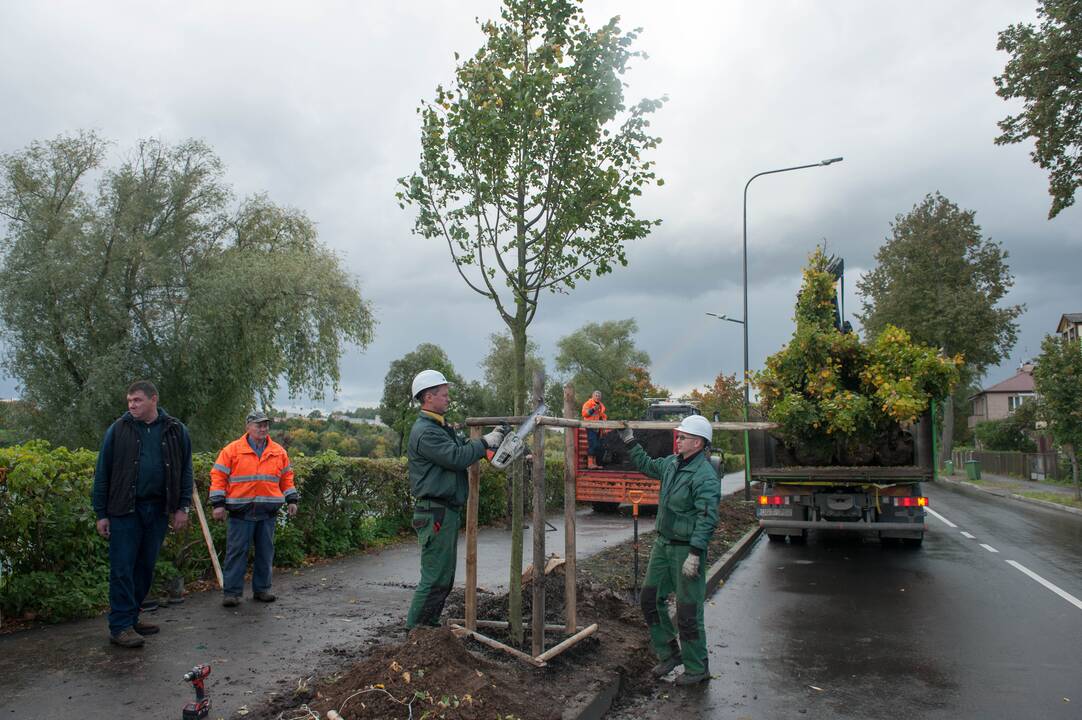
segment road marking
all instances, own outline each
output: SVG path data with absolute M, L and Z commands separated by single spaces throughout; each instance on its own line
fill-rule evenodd
M 980 545 L 987 550 L 992 553 L 998 553 L 999 551 L 993 547 L 987 544 L 981 543 Z
M 961 531 L 961 535 L 962 535 L 969 539 L 975 539 L 975 536 L 965 531 Z
M 925 507 L 925 511 L 931 514 L 938 519 L 947 525 L 952 528 L 957 528 L 957 525 L 947 519 L 942 515 L 931 508 Z
M 1082 609 L 1082 601 L 1070 593 L 1063 590 L 1034 572 L 1017 562 L 1012 560 L 1007 560 L 1006 562 L 1039 583 L 1080 609 Z

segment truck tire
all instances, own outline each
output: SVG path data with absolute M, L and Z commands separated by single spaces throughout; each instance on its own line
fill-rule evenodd
M 774 543 L 784 543 L 787 536 L 785 534 L 767 533 L 768 541 Z
M 808 529 L 802 529 L 800 535 L 790 535 L 790 544 L 800 544 L 802 545 L 807 543 L 808 535 Z
M 593 502 L 592 504 L 593 512 L 601 514 L 613 514 L 619 511 L 620 502 Z
M 902 542 L 905 547 L 918 548 L 922 546 L 923 540 L 923 533 L 919 537 L 913 538 L 903 538 Z

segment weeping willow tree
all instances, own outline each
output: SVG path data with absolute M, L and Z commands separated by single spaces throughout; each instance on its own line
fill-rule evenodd
M 37 436 L 68 445 L 96 447 L 106 426 L 123 410 L 125 388 L 133 379 L 148 378 L 158 385 L 162 405 L 190 426 L 196 447 L 210 449 L 240 431 L 245 413 L 258 402 L 268 406 L 282 380 L 292 394 L 306 392 L 317 397 L 338 385 L 340 356 L 347 342 L 365 346 L 371 341 L 374 319 L 356 284 L 317 237 L 313 223 L 300 211 L 279 207 L 260 195 L 236 203 L 223 179 L 224 167 L 208 146 L 194 140 L 171 145 L 155 140 L 142 141 L 119 166 L 105 167 L 108 143 L 91 132 L 34 143 L 20 152 L 0 157 L 0 213 L 6 225 L 0 251 L 0 317 L 6 348 L 3 368 L 17 380 Z

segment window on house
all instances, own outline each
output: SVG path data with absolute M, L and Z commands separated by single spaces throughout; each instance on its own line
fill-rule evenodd
M 1022 403 L 1030 399 L 1030 396 L 1020 395 L 1008 396 L 1008 410 L 1012 413 L 1020 407 Z

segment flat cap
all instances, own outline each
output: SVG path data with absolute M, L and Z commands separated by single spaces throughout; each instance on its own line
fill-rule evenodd
M 256 422 L 254 423 L 269 422 L 269 418 L 264 412 L 260 411 L 255 411 L 247 415 L 246 420 L 246 424 Z

